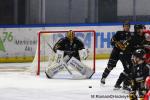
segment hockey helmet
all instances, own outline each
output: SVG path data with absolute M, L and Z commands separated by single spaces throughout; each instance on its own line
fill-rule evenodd
M 130 23 L 128 22 L 124 22 L 123 24 L 123 28 L 125 26 L 129 26 L 130 28 Z
M 150 89 L 150 76 L 148 76 L 145 81 L 145 85 L 146 89 Z
M 123 22 L 123 30 L 127 32 L 131 31 L 130 30 L 130 23 L 129 22 L 125 22 L 124 24 Z
M 142 24 L 135 24 L 134 26 L 134 30 L 135 32 L 139 29 L 144 29 L 146 27 Z
M 134 51 L 133 55 L 143 60 L 145 59 L 145 53 L 146 53 L 144 49 L 138 49 Z

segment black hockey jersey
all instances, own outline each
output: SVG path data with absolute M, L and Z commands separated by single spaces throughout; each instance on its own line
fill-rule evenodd
M 111 41 L 111 45 L 115 46 L 115 41 L 118 41 L 122 43 L 128 42 L 130 45 L 130 41 L 132 37 L 134 34 L 134 33 L 123 31 L 117 31 L 115 35 L 112 37 Z M 130 52 L 130 47 L 127 46 L 125 51 L 123 52 Z
M 131 44 L 133 48 L 133 50 L 135 50 L 139 48 L 143 47 L 144 43 L 146 40 L 144 36 L 140 36 L 136 33 L 135 32 L 133 38 L 132 36 Z
M 143 80 L 145 80 L 148 75 L 149 77 L 150 73 L 150 65 L 145 63 L 141 63 L 143 64 L 133 65 L 132 72 L 132 78 L 137 82 Z
M 56 53 L 57 50 L 61 50 L 64 51 L 64 56 L 67 55 L 69 55 L 71 58 L 73 56 L 77 58 L 78 59 L 80 59 L 79 55 L 78 50 L 84 49 L 84 45 L 82 41 L 76 37 L 74 37 L 73 42 L 69 42 L 71 41 L 66 37 L 65 37 L 61 39 L 60 39 L 55 45 L 53 49 Z
M 144 63 L 137 65 L 133 65 L 131 76 L 131 77 L 133 81 L 132 86 L 131 87 L 132 91 L 140 90 L 144 89 L 144 84 L 146 77 L 150 75 L 150 65 L 145 63 Z

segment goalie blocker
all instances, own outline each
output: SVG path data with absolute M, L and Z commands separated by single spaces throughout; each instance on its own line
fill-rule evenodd
M 91 78 L 91 77 L 94 73 L 94 71 L 93 70 L 89 68 L 77 59 L 74 57 L 69 57 L 67 54 L 64 58 L 64 51 L 57 50 L 57 53 L 55 54 L 55 58 L 54 62 L 50 65 L 48 67 L 45 72 L 48 78 L 53 78 L 53 76 L 57 74 L 59 72 L 60 72 L 65 68 L 68 72 L 70 75 L 74 75 L 73 74 L 69 68 L 70 67 L 74 69 L 80 73 L 81 75 L 85 76 L 84 79 L 86 78 L 87 79 Z M 82 49 L 84 50 L 80 50 L 79 53 L 81 59 L 86 59 L 88 55 L 88 53 L 87 49 Z M 81 79 L 80 76 L 79 78 Z

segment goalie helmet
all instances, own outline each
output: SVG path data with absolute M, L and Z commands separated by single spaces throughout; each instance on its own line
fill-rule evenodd
M 71 30 L 70 29 L 67 33 L 66 37 L 72 42 L 75 36 L 74 32 Z
M 146 89 L 150 89 L 150 76 L 148 76 L 145 81 L 145 85 Z
M 139 58 L 143 60 L 145 59 L 145 50 L 141 49 L 136 49 L 138 50 L 135 50 L 133 54 L 134 56 Z

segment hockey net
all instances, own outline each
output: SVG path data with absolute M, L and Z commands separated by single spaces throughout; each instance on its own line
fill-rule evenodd
M 48 67 L 54 60 L 55 54 L 52 49 L 59 39 L 65 37 L 65 36 L 68 31 L 42 31 L 38 33 L 38 41 L 36 53 L 33 61 L 32 64 L 31 68 L 32 72 L 36 74 L 36 75 L 40 75 L 40 73 L 45 71 L 46 67 Z M 82 63 L 86 65 L 86 66 L 90 68 L 95 72 L 95 36 L 96 34 L 94 30 L 79 30 L 75 31 L 72 32 L 74 32 L 76 37 L 80 39 L 84 44 L 85 48 L 88 49 L 89 53 L 87 54 L 89 55 L 87 59 L 85 60 L 81 60 Z M 67 69 L 62 69 L 64 70 L 60 72 L 60 74 L 59 76 L 59 72 L 58 75 L 59 77 L 60 75 L 63 79 L 64 78 L 70 75 L 69 74 L 66 70 Z M 71 68 L 69 70 L 72 72 L 78 73 L 78 72 Z

